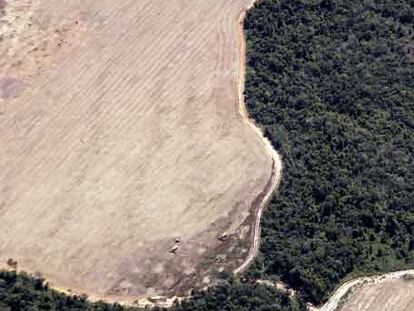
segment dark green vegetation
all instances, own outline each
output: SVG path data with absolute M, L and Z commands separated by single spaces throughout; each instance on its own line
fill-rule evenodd
M 86 301 L 86 297 L 70 297 L 51 290 L 45 284 L 42 279 L 31 277 L 25 274 L 18 275 L 14 272 L 0 272 L 0 311 L 9 311 L 28 310 L 32 311 L 39 310 L 97 310 L 110 311 L 125 310 L 118 306 L 111 306 L 103 304 L 91 304 Z
M 285 295 L 277 292 L 273 289 L 261 285 L 243 284 L 236 281 L 224 282 L 223 284 L 203 292 L 197 293 L 189 300 L 171 309 L 173 311 L 261 311 L 305 311 L 304 305 L 297 302 Z M 155 311 L 160 311 L 156 309 Z
M 40 310 L 63 311 L 128 311 L 138 310 L 131 308 L 125 308 L 118 305 L 110 305 L 102 303 L 97 303 L 93 304 L 86 301 L 86 297 L 69 297 L 49 289 L 42 279 L 30 277 L 25 274 L 17 274 L 13 272 L 0 272 L 0 311 L 35 311 Z M 304 311 L 304 306 L 292 300 L 285 295 L 276 292 L 272 289 L 264 286 L 245 284 L 230 280 L 231 281 L 222 281 L 220 285 L 213 289 L 194 294 L 194 297 L 185 302 L 176 305 L 168 310 L 173 311 L 274 311 Z M 153 311 L 166 311 L 166 309 L 155 308 Z
M 42 279 L 31 277 L 25 274 L 17 274 L 14 272 L 3 272 L 0 272 L 0 311 L 33 311 L 42 310 L 65 311 L 79 311 L 83 310 L 88 311 L 125 311 L 129 310 L 121 307 L 121 306 L 99 303 L 93 304 L 86 301 L 86 296 L 78 297 L 69 297 L 65 295 L 49 289 Z
M 414 60 L 412 52 L 414 45 L 414 0 L 265 0 L 258 3 L 244 21 L 248 44 L 246 88 L 246 101 L 250 114 L 265 130 L 266 134 L 283 157 L 284 175 L 281 187 L 264 215 L 261 248 L 262 257 L 251 270 L 251 275 L 278 275 L 291 286 L 299 290 L 303 299 L 316 303 L 323 301 L 341 280 L 350 274 L 397 269 L 414 265 Z

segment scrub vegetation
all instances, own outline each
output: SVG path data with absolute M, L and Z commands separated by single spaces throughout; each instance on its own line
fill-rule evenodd
M 4 272 L 0 273 L 0 311 L 35 311 L 40 310 L 75 311 L 126 311 L 131 309 L 124 308 L 118 305 L 111 305 L 103 303 L 89 303 L 86 296 L 76 296 L 70 297 L 50 289 L 42 278 L 34 277 L 24 273 Z
M 155 308 L 152 311 L 220 311 L 224 310 L 229 311 L 269 311 L 273 310 L 288 311 L 300 311 L 304 310 L 304 305 L 290 298 L 284 294 L 277 293 L 274 289 L 260 285 L 242 284 L 237 281 L 231 280 L 222 280 L 218 286 L 205 291 L 194 293 L 193 297 L 187 301 L 174 305 L 171 309 Z M 26 274 L 17 274 L 14 272 L 0 272 L 0 311 L 34 311 L 41 310 L 74 311 L 139 311 L 140 309 L 132 308 L 128 308 L 118 305 L 112 305 L 104 303 L 88 303 L 85 296 L 78 296 L 70 297 L 59 293 L 49 288 L 45 282 L 40 278 L 31 277 Z

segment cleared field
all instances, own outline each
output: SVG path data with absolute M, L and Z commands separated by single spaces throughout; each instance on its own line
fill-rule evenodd
M 414 285 L 414 270 L 401 270 L 398 271 L 377 275 L 355 278 L 344 283 L 338 288 L 324 305 L 318 307 L 308 304 L 308 311 L 374 311 L 378 310 L 393 311 L 409 311 L 414 310 L 414 297 L 413 293 Z
M 339 311 L 379 311 L 377 310 L 386 311 L 410 311 L 414 310 L 414 280 L 390 279 L 378 284 L 370 284 L 362 286 L 357 289 L 348 297 L 347 301 Z
M 143 296 L 172 293 L 195 284 L 209 284 L 212 280 L 204 273 L 206 260 L 224 245 L 217 237 L 224 232 L 236 233 L 245 238 L 252 229 L 246 221 L 271 184 L 273 160 L 260 138 L 239 112 L 237 82 L 239 78 L 238 17 L 250 1 L 211 0 L 207 1 L 163 0 L 75 0 L 69 1 L 25 0 L 1 1 L 3 10 L 0 14 L 0 104 L 0 261 L 4 264 L 10 257 L 17 261 L 20 268 L 32 272 L 40 272 L 57 286 L 95 295 Z M 225 249 L 234 249 L 237 241 L 231 239 L 225 243 Z M 225 259 L 220 265 L 225 269 L 233 264 Z M 174 245 L 179 246 L 176 254 L 169 252 Z

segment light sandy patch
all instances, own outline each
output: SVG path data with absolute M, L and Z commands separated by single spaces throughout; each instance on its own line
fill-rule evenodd
M 57 287 L 74 289 L 98 297 L 131 297 L 169 293 L 188 288 L 195 284 L 191 281 L 203 267 L 203 262 L 219 248 L 235 248 L 216 238 L 224 232 L 235 233 L 253 211 L 252 206 L 263 202 L 273 186 L 274 162 L 258 134 L 240 113 L 238 82 L 240 51 L 238 47 L 238 17 L 250 1 L 213 0 L 209 1 L 159 0 L 100 0 L 80 1 L 17 0 L 6 4 L 0 51 L 11 60 L 1 62 L 0 78 L 20 80 L 27 88 L 0 99 L 0 260 L 4 263 L 10 258 L 17 260 L 19 267 L 31 272 L 39 271 Z M 199 272 L 201 282 L 212 279 Z M 29 55 L 31 46 L 41 44 Z M 178 244 L 176 255 L 169 251 Z M 11 59 L 22 60 L 12 66 Z
M 309 305 L 307 310 L 312 311 L 374 311 L 378 310 L 385 311 L 409 311 L 414 310 L 414 297 L 413 293 L 414 285 L 414 270 L 402 270 L 399 271 L 378 275 L 357 278 L 344 283 L 338 288 L 324 305 L 320 307 Z
M 356 289 L 348 298 L 346 303 L 337 311 L 379 311 L 377 310 L 386 311 L 410 311 L 414 310 L 414 280 L 393 279 L 385 281 L 379 284 L 369 284 Z

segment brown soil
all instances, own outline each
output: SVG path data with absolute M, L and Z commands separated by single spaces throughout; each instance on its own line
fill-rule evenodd
M 374 275 L 356 278 L 348 281 L 339 286 L 336 290 L 325 304 L 319 307 L 308 304 L 308 311 L 357 311 L 361 310 L 370 311 L 378 310 L 399 311 L 413 310 L 412 306 L 413 300 L 413 296 L 408 294 L 412 290 L 414 275 L 414 270 L 402 270 L 378 275 Z M 377 300 L 382 303 L 376 303 Z M 400 297 L 397 299 L 394 297 Z
M 5 264 L 12 257 L 23 270 L 41 273 L 57 287 L 87 293 L 92 296 L 117 300 L 143 296 L 183 293 L 190 288 L 210 285 L 217 271 L 231 270 L 246 257 L 254 203 L 272 179 L 272 156 L 267 152 L 260 137 L 239 113 L 237 84 L 239 61 L 237 26 L 238 17 L 250 1 L 119 0 L 63 1 L 17 0 L 6 6 L 1 25 L 3 39 L 0 44 L 0 140 L 0 261 Z M 178 236 L 180 240 L 177 254 L 170 252 Z M 227 231 L 230 236 L 224 243 L 216 237 Z
M 414 310 L 414 280 L 393 279 L 377 284 L 371 284 L 362 286 L 355 290 L 348 298 L 346 303 L 338 310 L 343 311 L 379 311 L 377 310 L 386 311 L 410 311 Z

